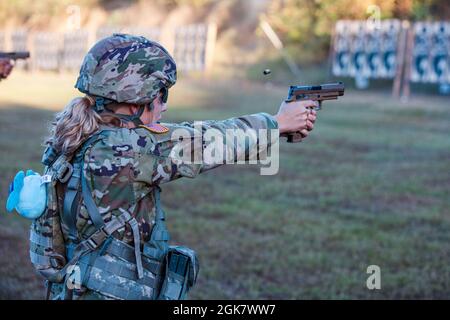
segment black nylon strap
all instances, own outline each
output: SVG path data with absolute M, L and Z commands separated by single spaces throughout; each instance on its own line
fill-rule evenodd
M 155 222 L 153 226 L 149 241 L 144 245 L 144 254 L 149 257 L 158 260 L 162 259 L 167 252 L 168 248 L 168 241 L 170 237 L 165 224 L 165 214 L 161 207 L 160 200 L 160 192 L 161 190 L 159 186 L 155 186 L 153 190 L 153 194 L 155 203 Z
M 161 189 L 159 186 L 155 186 L 154 189 L 155 208 L 155 218 L 156 222 L 165 220 L 165 214 L 161 207 L 160 196 Z
M 81 163 L 77 162 L 72 165 L 74 169 L 70 179 L 68 183 L 64 199 L 62 221 L 67 225 L 69 233 L 69 237 L 71 240 L 76 242 L 78 237 L 77 233 L 76 224 L 76 218 L 79 199 L 79 192 L 81 168 Z
M 97 230 L 101 229 L 105 224 L 102 217 L 101 216 L 92 196 L 91 190 L 87 183 L 83 170 L 82 169 L 81 179 L 82 193 L 85 206 L 92 221 Z M 84 164 L 84 160 L 82 163 Z
M 47 280 L 45 281 L 46 291 L 46 300 L 50 300 L 50 298 L 52 286 L 53 283 Z
M 130 115 L 128 114 L 124 114 L 116 113 L 106 107 L 104 108 L 107 110 L 113 113 L 114 113 L 115 116 L 122 120 L 126 122 L 131 122 L 137 126 L 142 125 L 143 125 L 143 123 L 140 119 L 144 111 L 144 106 L 143 106 L 139 108 L 137 113 L 135 114 Z

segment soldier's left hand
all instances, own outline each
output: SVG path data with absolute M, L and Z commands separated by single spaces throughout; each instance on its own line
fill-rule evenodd
M 316 110 L 312 109 L 308 114 L 307 121 L 307 127 L 308 131 L 310 131 L 314 128 L 314 124 L 316 120 L 317 116 Z
M 317 114 L 315 110 L 313 109 L 311 109 L 308 113 L 306 124 L 306 129 L 301 130 L 300 133 L 302 134 L 303 138 L 306 138 L 308 136 L 309 132 L 310 131 L 314 129 L 314 124 L 316 120 L 317 116 Z

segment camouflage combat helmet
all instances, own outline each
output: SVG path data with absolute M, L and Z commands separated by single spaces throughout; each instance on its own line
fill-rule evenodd
M 141 36 L 136 36 L 125 34 L 115 34 L 97 42 L 89 51 L 83 61 L 75 87 L 80 91 L 96 98 L 96 110 L 101 113 L 103 103 L 114 102 L 122 102 L 142 105 L 151 104 L 159 92 L 163 89 L 167 95 L 167 89 L 176 83 L 176 65 L 173 59 L 162 46 Z

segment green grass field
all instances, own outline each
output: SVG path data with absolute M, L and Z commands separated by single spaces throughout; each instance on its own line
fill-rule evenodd
M 386 299 L 394 298 L 409 299 L 450 298 L 450 105 L 448 97 L 416 96 L 407 105 L 392 99 L 388 93 L 348 91 L 340 101 L 325 103 L 311 137 L 299 144 L 281 144 L 280 170 L 276 176 L 259 176 L 259 167 L 232 165 L 216 169 L 194 180 L 182 179 L 163 186 L 163 199 L 173 242 L 190 246 L 198 252 L 201 265 L 198 283 L 189 298 L 194 299 Z M 59 109 L 76 93 L 72 88 L 75 75 L 31 74 L 15 72 L 8 81 L 0 82 L 0 239 L 0 298 L 43 298 L 43 288 L 28 259 L 27 233 L 30 222 L 15 215 L 6 214 L 4 207 L 9 182 L 17 170 L 29 168 L 40 170 L 41 144 L 54 111 Z M 261 111 L 275 113 L 278 105 L 287 92 L 287 88 L 262 86 L 245 82 L 222 82 L 183 80 L 171 92 L 166 120 L 176 122 L 184 120 L 219 119 Z M 366 285 L 366 268 L 373 263 L 381 268 L 381 290 L 367 290 Z

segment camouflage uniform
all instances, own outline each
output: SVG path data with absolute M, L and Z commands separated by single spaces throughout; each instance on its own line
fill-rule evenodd
M 132 129 L 124 128 L 103 127 L 100 136 L 84 149 L 82 172 L 91 190 L 92 197 L 103 221 L 107 224 L 127 211 L 137 223 L 139 246 L 131 224 L 126 224 L 112 233 L 113 242 L 97 249 L 89 262 L 91 266 L 87 280 L 83 278 L 83 288 L 73 290 L 73 299 L 155 299 L 156 289 L 150 283 L 161 281 L 157 272 L 152 269 L 152 261 L 142 254 L 144 270 L 141 280 L 135 275 L 137 259 L 121 259 L 109 251 L 109 246 L 115 245 L 118 241 L 135 249 L 137 245 L 140 253 L 144 250 L 155 228 L 155 214 L 158 210 L 154 190 L 164 183 L 183 177 L 193 178 L 203 172 L 224 164 L 224 160 L 209 164 L 201 163 L 197 164 L 177 161 L 171 152 L 175 147 L 190 145 L 190 152 L 203 154 L 209 144 L 203 139 L 199 144 L 194 143 L 195 137 L 201 136 L 207 129 L 216 129 L 226 137 L 226 129 L 240 129 L 244 131 L 264 129 L 277 129 L 277 123 L 273 117 L 265 113 L 260 113 L 221 121 L 203 121 L 201 127 L 188 123 L 162 125 L 168 132 L 157 133 L 152 127 L 141 126 Z M 70 227 L 62 215 L 68 184 L 55 181 L 48 187 L 48 207 L 45 213 L 32 223 L 30 253 L 32 261 L 38 271 L 52 282 L 57 283 L 56 275 L 73 255 L 69 250 L 70 245 L 89 238 L 97 231 L 90 215 L 85 197 L 80 197 L 77 207 L 75 220 L 76 238 L 70 236 Z M 230 148 L 239 160 L 248 157 L 249 151 L 259 145 L 256 136 L 252 136 L 244 145 L 224 146 Z M 53 285 L 50 298 L 55 299 L 64 298 L 64 285 Z M 122 265 L 116 272 L 102 272 L 101 263 L 112 263 Z M 172 133 L 178 129 L 184 129 L 189 133 L 190 139 L 180 139 Z M 131 94 L 109 96 L 105 98 L 136 100 Z M 56 164 L 47 168 L 47 174 L 59 171 Z M 268 137 L 269 144 L 259 146 L 259 151 L 264 151 L 275 137 Z M 132 293 L 115 295 L 122 289 Z M 80 77 L 79 81 L 92 82 L 86 77 Z M 167 77 L 158 73 L 158 77 L 168 82 Z M 108 290 L 115 287 L 116 291 Z M 81 262 L 76 265 L 84 266 Z

